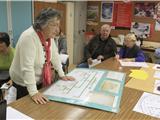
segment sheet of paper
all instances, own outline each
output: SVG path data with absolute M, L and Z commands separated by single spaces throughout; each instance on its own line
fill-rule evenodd
M 11 107 L 7 107 L 7 120 L 34 120 L 32 118 L 26 115 Z
M 61 63 L 66 64 L 67 60 L 69 57 L 69 55 L 65 54 L 60 54 L 60 57 Z
M 130 77 L 141 80 L 146 80 L 148 78 L 148 74 L 143 70 L 131 70 L 131 72 L 129 76 Z
M 155 71 L 153 78 L 154 77 L 155 78 L 159 78 L 160 80 L 160 71 Z
M 160 64 L 154 64 L 156 65 L 152 68 L 155 70 L 160 70 Z
M 152 116 L 153 117 L 160 118 L 160 96 L 158 95 L 153 94 L 144 92 L 143 94 L 134 108 L 133 111 L 142 113 L 148 115 Z
M 160 80 L 156 80 L 154 85 L 154 89 L 153 93 L 160 94 Z
M 101 61 L 101 60 L 94 59 L 93 61 L 92 59 L 92 63 L 93 64 L 89 65 L 89 68 L 93 67 L 102 62 Z
M 119 60 L 119 61 L 121 65 L 121 66 L 132 67 L 148 67 L 147 63 L 143 62 L 125 62 L 121 60 Z

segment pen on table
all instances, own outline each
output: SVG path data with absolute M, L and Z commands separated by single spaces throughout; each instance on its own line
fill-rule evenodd
M 115 51 L 114 53 L 116 60 L 119 60 L 119 57 L 117 53 Z
M 118 56 L 117 52 L 114 52 L 115 57 L 117 54 Z

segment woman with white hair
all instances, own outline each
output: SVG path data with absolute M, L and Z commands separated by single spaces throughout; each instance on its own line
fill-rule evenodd
M 13 80 L 13 86 L 17 88 L 17 99 L 22 97 L 28 94 L 31 96 L 32 100 L 38 104 L 43 104 L 47 103 L 48 99 L 42 94 L 38 91 L 38 87 L 40 87 L 42 83 L 44 85 L 42 86 L 47 86 L 51 84 L 53 80 L 52 77 L 51 64 L 58 73 L 61 79 L 64 80 L 74 80 L 74 78 L 69 76 L 65 76 L 64 72 L 63 72 L 61 63 L 57 48 L 56 46 L 53 38 L 55 37 L 57 29 L 59 28 L 60 23 L 60 19 L 61 17 L 59 12 L 55 10 L 50 8 L 47 8 L 42 10 L 38 16 L 37 16 L 33 25 L 22 33 L 20 37 L 16 46 L 15 56 L 14 57 L 10 70 L 11 79 Z
M 138 62 L 143 62 L 145 61 L 145 57 L 142 50 L 136 45 L 136 38 L 134 34 L 132 33 L 130 33 L 126 35 L 124 39 L 124 45 L 121 49 L 120 47 L 120 50 L 116 56 L 117 59 L 122 59 L 123 61 Z

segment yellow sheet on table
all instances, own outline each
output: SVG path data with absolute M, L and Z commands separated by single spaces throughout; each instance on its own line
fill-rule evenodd
M 134 79 L 146 80 L 148 77 L 147 71 L 146 73 L 144 70 L 132 70 L 131 69 L 132 73 L 130 73 L 129 77 L 136 78 Z
M 135 78 L 132 77 L 126 84 L 125 86 L 131 88 L 140 90 L 153 93 L 154 87 L 154 85 L 156 78 L 153 77 L 155 72 L 155 69 L 154 71 L 153 66 L 156 64 L 146 63 L 150 66 L 147 68 L 143 68 L 139 69 L 142 70 L 146 72 L 148 76 L 146 80 L 142 80 Z

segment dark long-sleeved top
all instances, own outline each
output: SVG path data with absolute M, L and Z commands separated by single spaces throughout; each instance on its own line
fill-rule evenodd
M 115 53 L 117 53 L 116 43 L 115 42 L 111 37 L 110 35 L 106 40 L 101 40 L 100 35 L 96 35 L 95 37 L 91 39 L 91 40 L 85 48 L 85 54 L 84 52 L 85 56 L 84 61 L 87 61 L 88 57 L 89 58 L 95 59 L 100 55 L 104 56 L 104 60 L 108 58 L 116 56 L 115 55 Z
M 138 62 L 144 62 L 145 61 L 145 57 L 142 50 L 136 45 L 135 45 L 131 48 L 127 48 L 129 47 L 124 46 L 120 49 L 119 54 L 120 58 L 135 58 L 135 61 Z
M 58 48 L 59 55 L 60 54 L 67 54 L 67 44 L 66 37 L 64 36 L 60 36 L 59 38 L 58 36 L 58 40 L 56 37 L 55 41 Z

